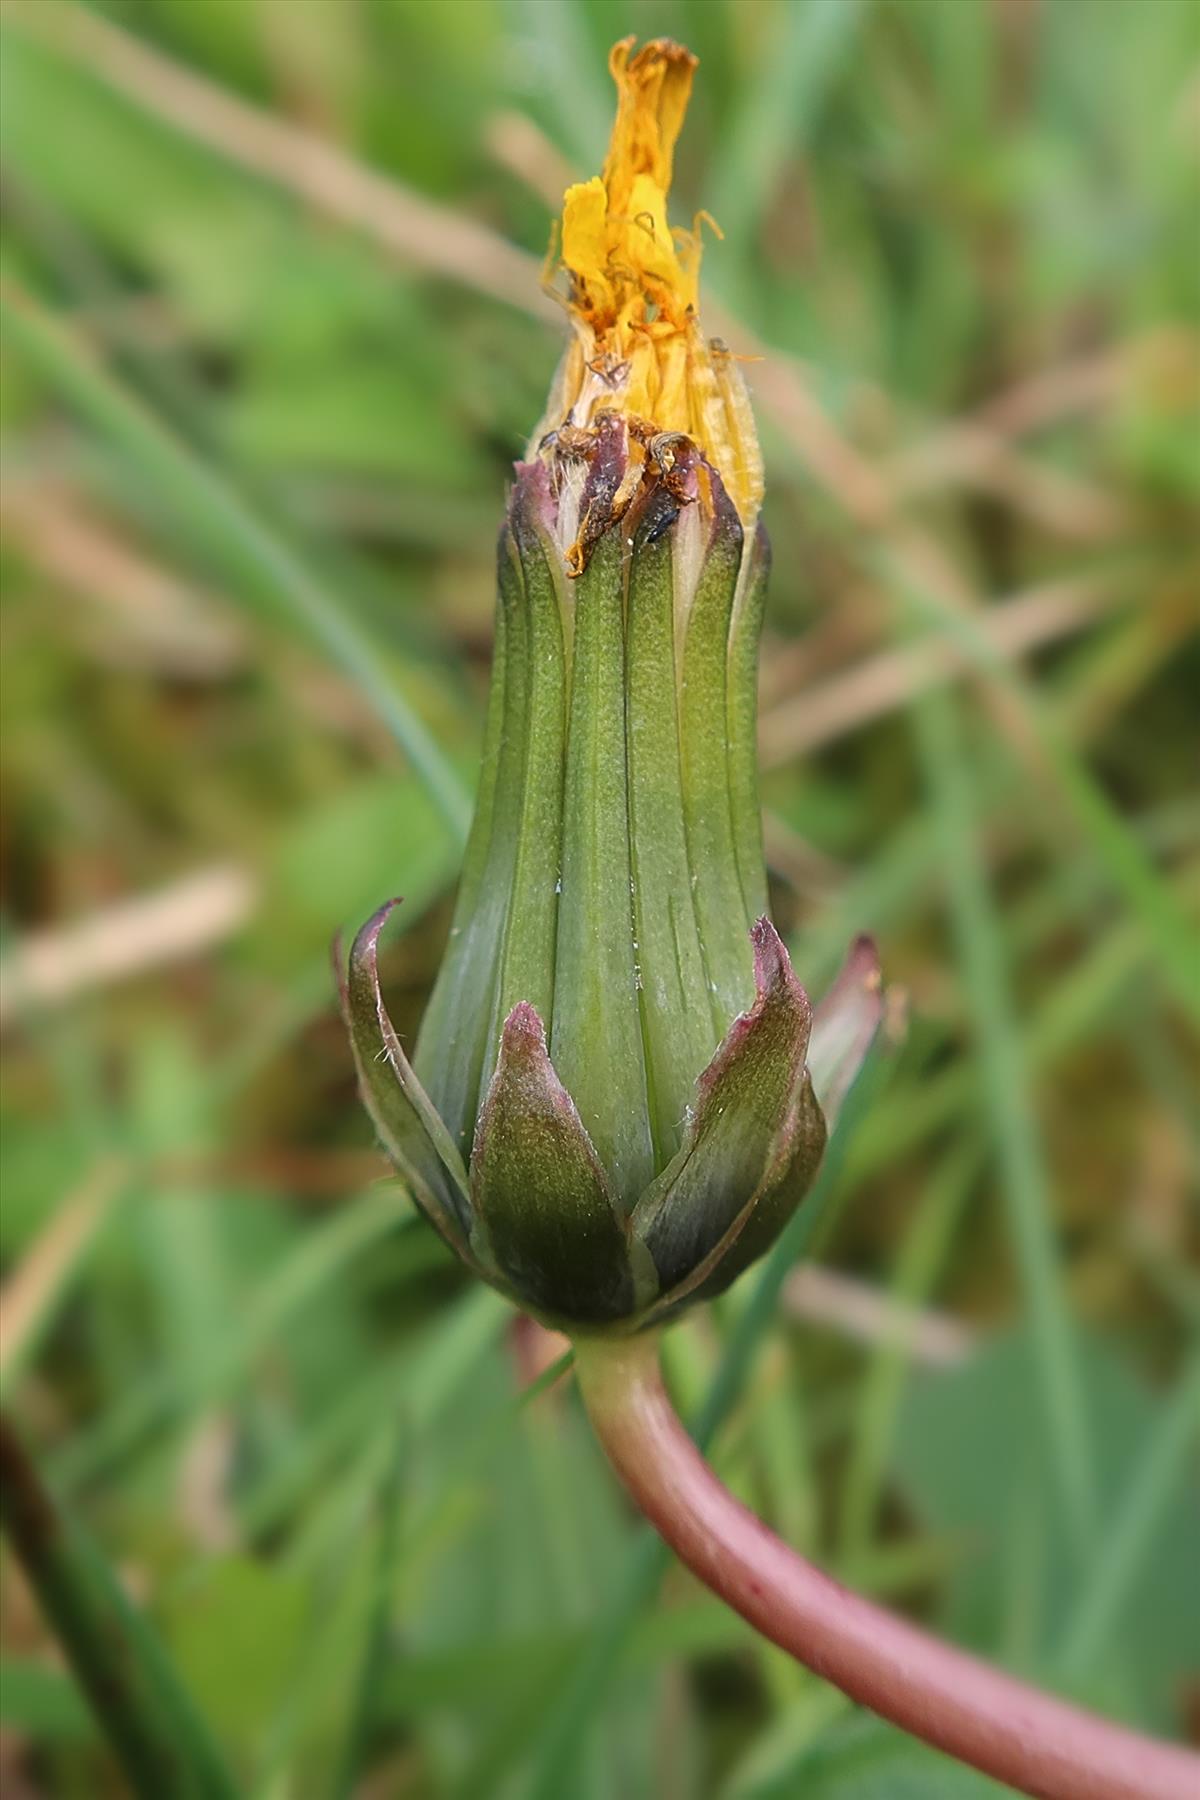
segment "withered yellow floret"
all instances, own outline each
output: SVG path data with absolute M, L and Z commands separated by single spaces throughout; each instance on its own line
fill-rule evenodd
M 670 40 L 653 40 L 633 55 L 633 37 L 614 45 L 609 64 L 618 92 L 617 114 L 603 173 L 566 189 L 560 236 L 560 261 L 568 281 L 566 304 L 575 329 L 530 450 L 564 427 L 585 430 L 599 412 L 623 412 L 645 442 L 654 433 L 683 433 L 692 438 L 717 469 L 745 525 L 752 523 L 762 500 L 762 468 L 750 406 L 737 363 L 723 345 L 705 338 L 698 315 L 698 287 L 701 250 L 699 227 L 671 230 L 667 212 L 675 146 L 686 114 L 697 58 Z

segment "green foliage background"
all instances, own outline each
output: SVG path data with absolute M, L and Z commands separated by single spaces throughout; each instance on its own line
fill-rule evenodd
M 667 1341 L 680 1401 L 700 1411 L 733 1341 L 753 1353 L 713 1446 L 721 1473 L 787 1536 L 845 1578 L 1019 1670 L 1159 1732 L 1199 1729 L 1200 1573 L 1197 1497 L 1196 751 L 1200 12 L 1179 0 L 125 0 L 3 0 L 0 137 L 4 205 L 4 959 L 9 986 L 3 1140 L 4 1390 L 47 1469 L 155 1619 L 250 1796 L 904 1798 L 973 1795 L 989 1786 L 884 1730 L 770 1650 L 645 1547 L 565 1387 L 522 1407 L 515 1398 L 544 1350 L 453 1265 L 375 1159 L 332 1004 L 326 943 L 393 891 L 406 896 L 389 989 L 411 1033 L 444 938 L 486 687 L 494 538 L 508 466 L 540 411 L 561 329 L 536 288 L 556 185 L 600 165 L 611 109 L 606 46 L 624 32 L 678 35 L 702 58 L 677 178 L 679 216 L 704 205 L 723 227 L 705 268 L 730 343 L 770 347 L 749 370 L 763 426 L 776 563 L 764 665 L 765 797 L 776 906 L 801 977 L 820 990 L 854 930 L 873 930 L 912 1024 L 850 1146 L 816 1242 L 828 1279 L 755 1308 L 755 1276 Z M 118 1775 L 16 1578 L 0 1609 L 2 1769 L 14 1795 L 119 1793 Z M 69 964 L 57 1002 L 28 998 L 30 942 L 214 868 L 236 901 L 215 940 L 156 964 L 150 927 L 125 928 L 145 966 L 118 979 Z M 921 1334 L 888 1328 L 894 1302 L 925 1309 Z M 293 135 L 264 168 L 263 115 Z M 315 193 L 312 141 L 337 151 Z M 483 228 L 458 255 L 456 220 Z

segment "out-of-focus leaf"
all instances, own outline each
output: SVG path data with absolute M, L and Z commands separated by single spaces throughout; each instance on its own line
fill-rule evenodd
M 313 1623 L 304 1586 L 277 1569 L 233 1555 L 211 1565 L 200 1581 L 190 1582 L 168 1610 L 167 1627 L 175 1657 L 195 1696 L 224 1738 L 245 1757 L 254 1751 L 265 1723 L 283 1701 L 289 1684 L 296 1674 Z
M 6 1656 L 0 1662 L 0 1721 L 8 1730 L 28 1735 L 38 1741 L 86 1741 L 95 1737 L 96 1727 L 91 1713 L 70 1676 L 49 1663 Z
M 938 1753 L 864 1713 L 832 1726 L 774 1778 L 733 1789 L 728 1800 L 790 1800 L 801 1792 L 806 1800 L 999 1800 L 1013 1791 Z
M 1029 1666 L 1051 1675 L 1047 1652 L 1061 1637 L 1081 1571 L 1077 1547 L 1065 1533 L 1049 1500 L 1051 1475 L 1048 1453 L 1030 1401 L 1039 1366 L 1028 1335 L 1017 1333 L 982 1350 L 959 1368 L 923 1377 L 913 1385 L 902 1408 L 894 1451 L 897 1479 L 929 1528 L 973 1536 L 978 1549 L 964 1559 L 947 1585 L 945 1623 L 952 1634 L 982 1647 L 1010 1641 Z M 1173 1726 L 1169 1698 L 1200 1659 L 1200 1556 L 1197 1552 L 1194 1496 L 1183 1485 L 1164 1514 L 1122 1615 L 1120 1631 L 1096 1658 L 1092 1692 L 1097 1701 L 1123 1694 L 1135 1713 L 1164 1730 Z M 1080 1338 L 1083 1389 L 1095 1439 L 1102 1517 L 1118 1505 L 1163 1405 L 1109 1347 L 1091 1337 Z

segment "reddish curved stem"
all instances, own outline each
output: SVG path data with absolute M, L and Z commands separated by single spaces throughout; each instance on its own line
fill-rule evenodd
M 1140 1736 L 1040 1691 L 930 1636 L 836 1583 L 790 1549 L 726 1490 L 687 1435 L 663 1387 L 653 1339 L 583 1342 L 576 1346 L 580 1383 L 594 1427 L 621 1481 L 660 1534 L 700 1579 L 767 1637 L 860 1703 L 924 1741 L 1040 1800 L 1199 1800 L 1200 1756 Z

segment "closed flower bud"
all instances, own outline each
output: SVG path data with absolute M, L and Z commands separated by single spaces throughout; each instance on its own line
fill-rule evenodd
M 813 1012 L 766 912 L 755 751 L 757 654 L 769 552 L 760 522 L 761 463 L 748 399 L 735 358 L 701 331 L 697 308 L 699 232 L 671 232 L 666 211 L 672 158 L 696 63 L 680 46 L 659 40 L 631 56 L 632 39 L 613 49 L 619 111 L 604 175 L 567 190 L 560 245 L 572 334 L 546 412 L 517 471 L 499 544 L 495 654 L 480 789 L 449 944 L 410 1065 L 386 1014 L 375 959 L 387 907 L 364 926 L 351 950 L 345 1002 L 364 1097 L 385 1147 L 424 1212 L 476 1272 L 544 1319 L 575 1329 L 637 1328 L 720 1291 L 776 1238 L 812 1182 L 833 1113 L 877 1030 L 881 990 L 873 947 L 860 939 L 827 1000 Z

